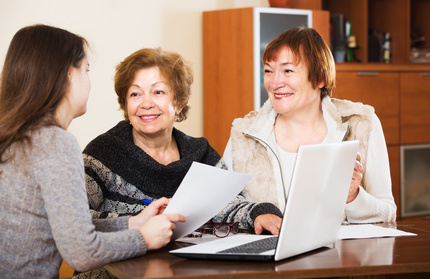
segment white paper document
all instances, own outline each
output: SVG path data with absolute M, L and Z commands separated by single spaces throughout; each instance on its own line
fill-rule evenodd
M 193 163 L 165 210 L 163 214 L 170 214 L 175 213 L 183 215 L 187 218 L 187 222 L 183 223 L 176 223 L 176 228 L 173 233 L 172 240 L 175 240 L 194 231 L 208 221 L 218 213 L 241 192 L 250 179 L 252 175 L 248 174 L 243 174 L 225 170 L 215 167 L 200 163 L 194 162 Z
M 386 228 L 374 225 L 366 224 L 361 225 L 342 225 L 338 235 L 338 239 L 347 239 L 370 238 L 391 237 L 404 236 L 413 236 L 417 234 L 402 231 L 400 230 L 390 228 Z

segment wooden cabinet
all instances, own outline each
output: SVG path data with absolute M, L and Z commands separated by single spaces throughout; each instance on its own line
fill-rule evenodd
M 357 72 L 337 72 L 336 85 L 333 91 L 333 97 L 341 99 L 345 99 L 370 105 L 374 107 L 375 111 L 381 122 L 387 144 L 399 144 L 399 88 L 398 83 L 399 77 L 399 73 L 368 71 L 359 71 Z
M 403 144 L 409 144 L 430 143 L 430 71 L 428 72 L 415 72 L 401 73 L 400 76 L 400 124 L 402 128 L 400 135 L 400 142 Z
M 375 108 L 375 112 L 380 119 L 387 145 L 388 150 L 391 174 L 393 194 L 397 205 L 400 205 L 400 183 L 399 160 L 399 137 L 400 129 L 399 125 L 400 119 L 399 104 L 400 100 L 399 81 L 400 73 L 396 72 L 358 71 L 356 72 L 337 72 L 336 85 L 332 95 L 334 98 L 345 99 L 370 105 Z M 398 207 L 398 215 L 400 211 L 400 207 Z
M 392 39 L 391 43 L 392 49 L 392 64 L 399 64 L 409 63 L 410 51 L 411 43 L 417 39 L 423 37 L 427 39 L 421 43 L 416 45 L 419 48 L 426 49 L 430 49 L 430 18 L 428 14 L 430 10 L 430 1 L 424 0 L 322 0 L 322 9 L 327 10 L 332 14 L 343 14 L 345 18 L 352 22 L 352 34 L 356 36 L 356 40 L 358 48 L 354 51 L 357 58 L 363 63 L 367 63 L 369 51 L 368 47 L 369 37 L 369 30 L 375 30 L 381 33 L 390 32 Z
M 253 109 L 253 16 L 252 9 L 239 9 L 235 10 L 203 12 L 203 89 L 204 93 L 203 100 L 203 127 L 204 135 L 218 152 L 222 155 L 230 133 L 230 129 L 233 119 L 244 115 Z
M 254 109 L 258 109 L 262 103 L 261 98 L 263 90 L 261 76 L 261 56 L 266 44 L 276 36 L 292 26 L 295 20 L 303 20 L 299 18 L 306 14 L 305 19 L 310 18 L 313 26 L 328 40 L 329 34 L 328 30 L 329 16 L 328 11 L 319 11 L 273 8 L 248 8 L 221 10 L 204 12 L 203 17 L 203 111 L 204 135 L 221 155 L 229 138 L 232 121 L 236 118 L 244 116 Z
M 364 64 L 357 67 L 351 65 L 338 67 L 335 90 L 334 88 L 332 97 L 365 103 L 373 106 L 381 122 L 386 140 L 389 157 L 392 182 L 392 191 L 398 210 L 397 215 L 400 216 L 401 208 L 401 197 L 400 146 L 404 144 L 415 144 L 430 143 L 430 65 L 420 65 L 415 67 L 411 65 L 382 65 L 378 67 Z

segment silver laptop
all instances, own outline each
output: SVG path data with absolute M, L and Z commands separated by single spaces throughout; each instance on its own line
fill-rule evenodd
M 323 247 L 332 245 L 336 242 L 339 230 L 344 217 L 344 211 L 358 149 L 358 141 L 348 141 L 339 143 L 308 145 L 300 146 L 293 171 L 288 199 L 286 203 L 284 214 L 279 236 L 247 234 L 240 234 L 170 251 L 171 254 L 181 257 L 197 259 L 242 260 L 271 261 L 278 261 Z M 270 242 L 268 247 L 264 247 L 266 242 Z

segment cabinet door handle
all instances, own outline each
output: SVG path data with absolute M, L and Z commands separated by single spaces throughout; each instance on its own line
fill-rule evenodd
M 378 76 L 379 74 L 379 72 L 367 71 L 360 71 L 356 73 L 358 77 L 359 76 Z
M 425 76 L 430 76 L 430 72 L 422 72 L 422 75 Z

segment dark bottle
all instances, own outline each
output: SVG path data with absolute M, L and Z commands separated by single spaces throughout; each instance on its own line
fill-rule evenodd
M 384 63 L 391 63 L 391 37 L 390 33 L 386 32 L 388 33 L 384 33 L 384 39 L 382 47 L 382 58 Z

